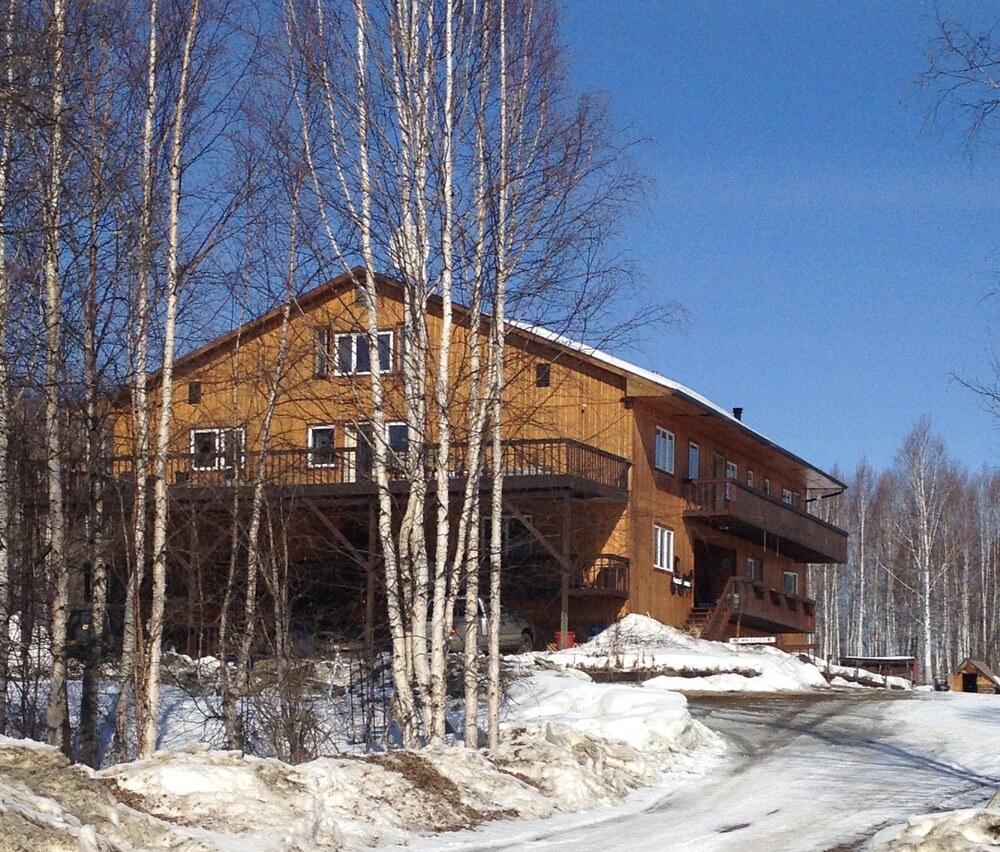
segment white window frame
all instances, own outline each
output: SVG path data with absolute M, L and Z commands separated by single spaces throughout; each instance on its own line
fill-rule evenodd
M 735 480 L 738 479 L 738 467 L 736 463 L 726 460 L 726 478 Z
M 692 480 L 698 479 L 700 475 L 700 446 L 695 442 L 689 442 L 688 465 L 688 478 Z
M 210 428 L 191 428 L 190 436 L 191 469 L 197 471 L 226 470 L 232 469 L 227 463 L 229 454 L 228 439 L 231 435 L 239 435 L 239 459 L 233 459 L 233 467 L 242 467 L 244 462 L 245 430 L 241 427 L 212 427 Z M 197 464 L 196 439 L 197 434 L 213 434 L 215 438 L 215 449 L 212 464 L 202 465 Z
M 765 477 L 763 481 L 763 490 L 766 496 L 771 496 L 771 482 L 769 478 Z
M 746 577 L 754 582 L 762 583 L 764 575 L 763 573 L 764 567 L 763 559 L 748 556 L 747 560 Z
M 653 550 L 653 566 L 655 570 L 673 573 L 674 569 L 674 530 L 654 523 Z
M 791 490 L 786 488 L 782 488 L 781 495 L 781 499 L 783 504 L 791 506 L 793 497 Z
M 658 470 L 671 474 L 675 472 L 675 445 L 676 441 L 674 433 L 662 427 L 657 426 L 654 441 L 654 467 Z
M 747 468 L 747 479 L 746 483 L 749 488 L 754 488 L 754 470 L 751 468 Z
M 369 375 L 371 370 L 358 370 L 358 357 L 359 347 L 368 347 L 367 334 L 363 332 L 336 333 L 332 338 L 333 346 L 330 355 L 333 361 L 335 375 Z M 381 355 L 382 349 L 381 343 L 385 338 L 388 342 L 388 364 L 382 364 L 380 359 L 380 374 L 385 374 L 393 372 L 394 352 L 394 332 L 390 330 L 379 330 L 377 336 L 380 344 L 378 348 Z M 341 340 L 350 339 L 351 343 L 348 369 L 342 369 L 340 354 Z
M 799 595 L 799 577 L 798 573 L 785 571 L 783 572 L 782 585 L 782 589 L 785 594 Z M 791 577 L 792 583 L 788 582 Z
M 334 449 L 334 443 L 336 431 L 333 424 L 309 426 L 307 438 L 308 453 L 307 464 L 309 468 L 333 468 L 336 464 L 336 455 Z M 315 460 L 314 452 L 317 448 L 315 441 L 314 436 L 317 431 L 328 431 L 330 432 L 330 460 L 321 462 Z

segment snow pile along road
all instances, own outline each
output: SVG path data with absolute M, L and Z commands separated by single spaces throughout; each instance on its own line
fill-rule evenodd
M 894 852 L 898 850 L 919 850 L 923 852 L 956 852 L 968 850 L 1000 849 L 1000 807 L 994 808 L 975 808 L 912 817 L 903 828 L 895 827 L 878 833 L 867 848 L 881 852 Z
M 638 672 L 653 678 L 645 685 L 665 690 L 720 692 L 759 692 L 804 691 L 828 687 L 827 680 L 816 666 L 787 653 L 765 645 L 733 645 L 700 639 L 641 615 L 630 614 L 582 646 L 559 651 L 534 655 L 537 660 L 559 667 L 571 667 L 590 672 Z
M 19 848 L 119 849 L 168 847 L 192 849 L 347 849 L 408 842 L 416 835 L 470 827 L 500 819 L 543 817 L 616 803 L 638 787 L 709 770 L 724 749 L 718 737 L 690 718 L 684 697 L 655 688 L 596 684 L 579 672 L 537 671 L 512 687 L 500 748 L 492 752 L 466 750 L 459 746 L 318 759 L 297 766 L 194 745 L 178 752 L 159 752 L 150 759 L 113 766 L 96 773 L 67 763 L 57 751 L 37 743 L 0 738 L 0 825 L 7 829 L 5 836 L 32 838 Z

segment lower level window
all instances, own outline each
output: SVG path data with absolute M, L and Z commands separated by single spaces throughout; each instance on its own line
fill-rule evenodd
M 673 565 L 674 534 L 672 530 L 658 525 L 654 525 L 654 568 L 658 570 L 673 572 Z
M 797 573 L 791 572 L 783 572 L 783 591 L 788 594 L 798 594 L 799 588 L 799 577 Z

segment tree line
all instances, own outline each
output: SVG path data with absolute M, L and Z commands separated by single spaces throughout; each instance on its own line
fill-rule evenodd
M 943 439 L 935 434 L 928 419 L 923 419 L 909 432 L 889 469 L 877 471 L 864 458 L 845 480 L 849 490 L 821 510 L 821 516 L 850 532 L 848 564 L 840 566 L 811 566 L 810 588 L 817 599 L 818 653 L 834 661 L 841 656 L 911 656 L 916 658 L 924 682 L 948 676 L 965 657 L 982 660 L 994 667 L 1000 666 L 1000 471 L 987 466 L 970 472 L 949 456 Z

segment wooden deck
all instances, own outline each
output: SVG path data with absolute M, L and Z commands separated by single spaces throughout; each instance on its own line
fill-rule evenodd
M 573 440 L 543 439 L 503 442 L 504 488 L 508 493 L 530 491 L 569 491 L 579 497 L 603 497 L 623 501 L 628 498 L 628 463 L 625 459 Z M 374 493 L 371 452 L 366 448 L 336 448 L 323 451 L 303 449 L 269 451 L 264 460 L 264 482 L 270 488 L 288 489 L 317 496 L 366 496 Z M 231 455 L 201 456 L 194 454 L 175 454 L 168 458 L 168 481 L 174 499 L 203 498 L 222 489 L 250 486 L 258 468 L 259 453 L 245 452 L 235 458 Z M 448 469 L 449 483 L 453 490 L 463 490 L 468 475 L 465 445 L 451 447 Z M 393 458 L 389 468 L 390 489 L 404 494 L 408 483 L 404 468 L 406 460 L 400 455 Z M 113 478 L 118 484 L 134 481 L 133 459 L 120 457 L 113 460 Z M 483 483 L 486 488 L 491 481 L 492 458 L 487 450 Z M 437 473 L 429 460 L 424 466 L 428 480 L 433 480 Z M 432 460 L 437 448 L 429 447 L 427 457 Z
M 848 533 L 816 517 L 755 490 L 733 479 L 696 479 L 685 486 L 688 505 L 684 517 L 752 542 L 764 542 L 767 548 L 787 556 L 798 562 L 839 564 L 847 561 Z
M 778 634 L 785 633 L 813 633 L 815 629 L 815 601 L 802 596 L 768 588 L 747 578 L 731 577 L 720 597 L 705 619 L 702 635 L 705 639 L 719 640 L 725 637 L 730 624 Z

